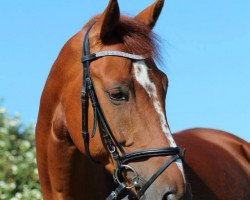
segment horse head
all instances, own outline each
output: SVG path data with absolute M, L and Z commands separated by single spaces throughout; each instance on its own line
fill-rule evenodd
M 163 165 L 166 159 L 160 155 L 159 149 L 170 147 L 174 148 L 176 145 L 171 135 L 170 130 L 165 115 L 165 109 L 164 104 L 167 86 L 167 77 L 158 69 L 153 60 L 156 51 L 151 30 L 154 26 L 160 14 L 163 5 L 163 1 L 157 1 L 133 18 L 124 17 L 120 15 L 119 7 L 117 1 L 111 0 L 105 11 L 100 15 L 91 20 L 85 27 L 85 40 L 83 46 L 83 57 L 84 59 L 83 64 L 85 77 L 83 77 L 84 99 L 83 112 L 85 112 L 83 124 L 85 145 L 85 153 L 97 160 L 104 163 L 107 170 L 111 172 L 115 171 L 115 179 L 119 184 L 123 183 L 129 189 L 134 187 L 135 193 L 141 193 L 139 197 L 143 196 L 149 199 L 160 199 L 165 196 L 166 199 L 180 199 L 185 191 L 185 182 L 181 160 L 178 158 L 175 163 L 170 166 L 167 171 L 152 181 L 148 187 L 144 189 L 143 186 L 147 184 Z M 89 134 L 86 127 L 91 126 L 90 121 L 86 115 L 86 91 L 88 87 L 93 108 L 92 115 L 94 119 L 92 130 L 93 144 L 89 149 Z M 96 122 L 99 122 L 99 130 L 101 138 L 94 139 Z M 92 52 L 103 52 L 100 59 Z M 133 55 L 143 54 L 142 58 L 133 58 Z M 91 85 L 86 81 L 88 77 L 91 81 Z M 94 55 L 96 58 L 89 58 L 89 55 Z M 131 156 L 130 163 L 126 158 Z M 92 76 L 86 77 L 87 72 Z M 156 155 L 150 154 L 154 150 Z M 119 179 L 125 179 L 124 183 Z M 130 165 L 124 165 L 129 162 Z
M 126 198 L 179 200 L 185 197 L 186 185 L 181 158 L 181 151 L 177 146 L 172 136 L 167 122 L 165 110 L 165 100 L 168 84 L 167 76 L 158 69 L 154 60 L 158 54 L 152 30 L 161 12 L 164 2 L 163 0 L 158 0 L 133 18 L 120 15 L 119 6 L 117 0 L 111 0 L 103 13 L 94 17 L 84 26 L 82 30 L 70 39 L 64 47 L 55 63 L 56 68 L 52 70 L 47 83 L 47 89 L 54 92 L 53 87 L 57 87 L 59 93 L 55 95 L 60 101 L 64 111 L 65 117 L 64 123 L 71 141 L 80 152 L 90 158 L 87 162 L 97 162 L 105 166 L 106 170 L 113 174 L 118 187 L 111 194 L 109 199 L 116 199 L 125 189 L 130 195 Z M 54 81 L 53 86 L 49 85 L 50 80 Z M 53 105 L 53 98 L 47 99 Z M 55 85 L 55 79 L 59 79 Z

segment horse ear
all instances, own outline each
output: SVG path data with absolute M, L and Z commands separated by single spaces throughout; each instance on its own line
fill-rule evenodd
M 110 36 L 118 23 L 119 22 L 120 14 L 119 6 L 117 0 L 110 0 L 108 5 L 104 12 L 101 14 L 99 19 L 98 19 L 97 23 L 99 26 L 97 27 L 101 27 L 100 30 L 100 38 L 103 42 L 108 36 Z
M 156 0 L 154 3 L 145 9 L 136 16 L 135 15 L 135 19 L 141 22 L 142 22 L 148 26 L 149 26 L 152 30 L 155 25 L 160 14 L 164 4 L 164 0 Z

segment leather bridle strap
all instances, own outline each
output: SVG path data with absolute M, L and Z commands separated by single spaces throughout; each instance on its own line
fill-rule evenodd
M 154 157 L 162 156 L 166 156 L 181 155 L 181 149 L 178 147 L 168 147 L 168 148 L 150 149 L 148 149 L 140 151 L 127 154 L 123 155 L 121 159 L 121 163 L 124 164 L 138 160 L 143 159 Z
M 138 200 L 139 199 L 140 199 L 146 191 L 155 180 L 162 174 L 165 169 L 169 167 L 169 165 L 176 161 L 176 160 L 180 159 L 180 156 L 179 155 L 175 155 L 173 156 L 162 165 L 156 172 L 156 173 L 152 175 L 150 179 L 147 181 L 137 193 Z
M 88 89 L 90 80 L 89 79 L 90 75 L 89 68 L 89 61 L 87 61 L 82 63 L 83 65 L 83 79 L 81 95 L 82 109 L 82 134 L 84 141 L 85 150 L 87 155 L 93 160 L 91 156 L 90 157 L 89 146 L 89 142 L 88 123 L 88 106 L 89 98 Z M 89 49 L 85 47 L 88 46 L 88 38 L 85 37 L 84 39 L 82 52 L 84 55 L 88 55 L 89 53 Z M 86 33 L 86 35 L 88 35 L 90 30 L 89 28 Z M 92 27 L 94 24 L 91 26 Z

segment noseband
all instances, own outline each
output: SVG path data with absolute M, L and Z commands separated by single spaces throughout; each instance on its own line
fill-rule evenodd
M 183 151 L 178 147 L 171 147 L 155 149 L 147 149 L 130 153 L 126 153 L 123 147 L 115 138 L 103 112 L 98 100 L 90 73 L 90 62 L 102 57 L 109 56 L 115 56 L 127 58 L 135 61 L 138 60 L 146 60 L 145 56 L 131 54 L 119 51 L 103 51 L 91 54 L 89 46 L 89 32 L 95 23 L 92 23 L 87 30 L 84 37 L 82 54 L 83 74 L 83 82 L 81 95 L 82 107 L 82 135 L 84 140 L 85 152 L 92 161 L 97 162 L 92 157 L 89 150 L 89 139 L 94 137 L 97 125 L 98 124 L 101 137 L 105 144 L 107 150 L 116 164 L 113 177 L 118 186 L 105 200 L 115 200 L 124 192 L 135 188 L 136 192 L 136 196 L 139 200 L 143 196 L 145 192 L 149 187 L 157 178 L 169 165 L 177 160 L 182 158 Z M 135 169 L 127 163 L 153 157 L 158 157 L 161 156 L 171 156 L 171 158 L 164 163 L 151 177 L 148 181 L 143 180 L 135 170 Z M 88 108 L 89 98 L 90 98 L 93 110 L 93 128 L 90 135 L 88 131 Z M 134 176 L 130 182 L 125 181 L 122 175 L 123 171 L 130 171 Z

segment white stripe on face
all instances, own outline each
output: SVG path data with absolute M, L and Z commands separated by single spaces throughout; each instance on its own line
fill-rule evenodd
M 148 72 L 148 68 L 145 63 L 144 61 L 138 61 L 133 63 L 134 71 L 134 75 L 136 80 L 146 91 L 149 96 L 152 100 L 153 101 L 153 105 L 159 117 L 159 118 L 161 125 L 162 130 L 165 134 L 170 143 L 170 147 L 175 147 L 177 146 L 172 136 L 165 117 L 160 101 L 158 100 L 156 87 L 154 83 L 150 80 Z M 182 172 L 184 178 L 184 174 L 182 162 L 181 160 L 177 160 L 176 163 L 181 172 Z

